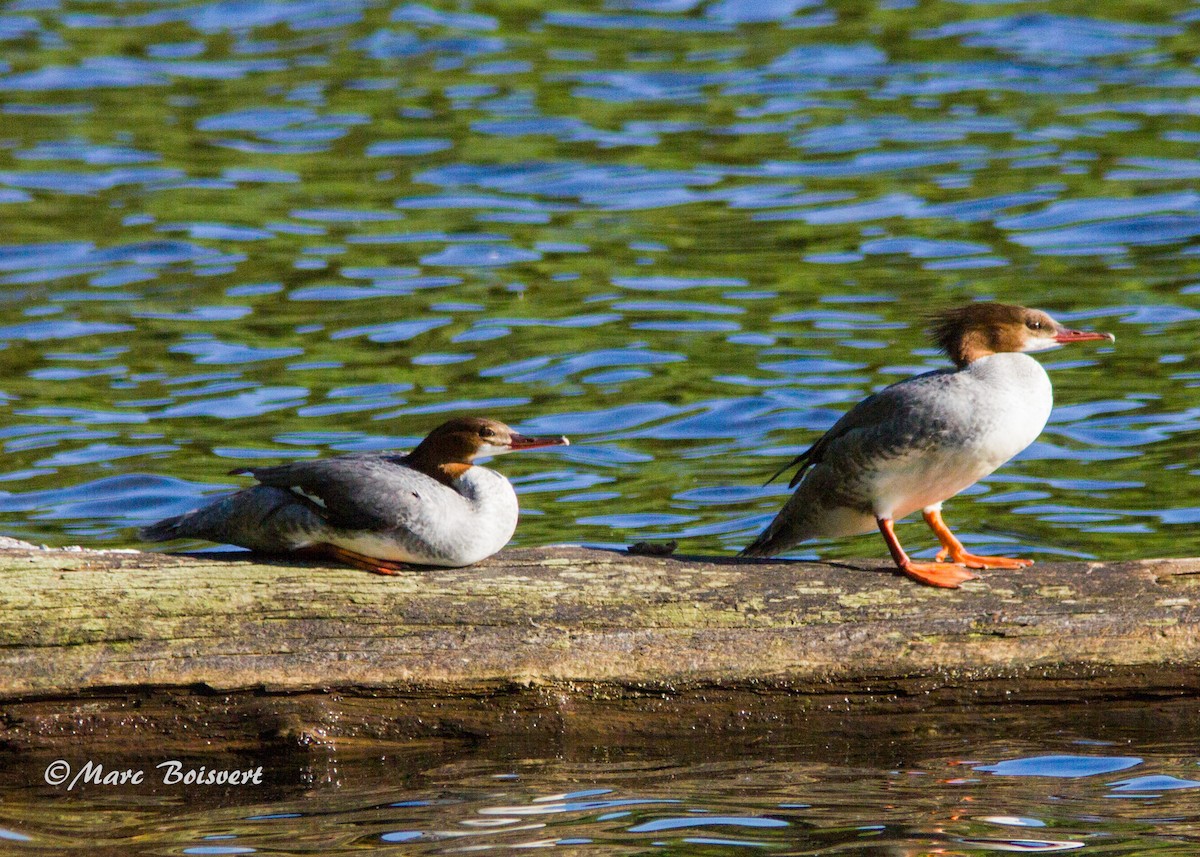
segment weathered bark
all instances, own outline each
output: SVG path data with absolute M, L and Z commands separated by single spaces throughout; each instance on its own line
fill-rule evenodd
M 508 550 L 472 568 L 424 570 L 388 577 L 352 570 L 214 555 L 182 556 L 130 552 L 18 549 L 0 551 L 0 715 L 0 738 L 21 746 L 62 734 L 125 728 L 169 734 L 201 722 L 222 735 L 267 733 L 292 740 L 359 735 L 375 737 L 523 731 L 532 728 L 621 730 L 647 728 L 646 715 L 728 729 L 758 718 L 781 720 L 830 706 L 880 712 L 979 702 L 1067 700 L 1195 694 L 1200 688 L 1200 558 L 1111 563 L 1048 563 L 1023 571 L 990 571 L 956 591 L 920 587 L 881 561 L 838 563 L 740 561 L 721 558 L 631 556 L 616 552 L 558 547 Z

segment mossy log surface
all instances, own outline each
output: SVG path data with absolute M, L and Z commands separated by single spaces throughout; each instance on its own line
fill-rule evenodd
M 94 715 L 97 731 L 135 710 L 150 721 L 169 710 L 177 722 L 255 721 L 259 731 L 382 734 L 518 731 L 534 720 L 560 725 L 572 715 L 617 730 L 649 711 L 725 723 L 851 704 L 877 713 L 976 703 L 1196 695 L 1200 678 L 1200 559 L 1047 563 L 1022 571 L 989 571 L 955 591 L 917 585 L 880 560 L 828 563 L 641 556 L 571 547 L 510 549 L 476 566 L 382 576 L 351 569 L 229 555 L 172 555 L 132 552 L 11 548 L 0 552 L 0 716 L 0 740 L 54 734 L 64 700 L 75 701 L 73 731 Z

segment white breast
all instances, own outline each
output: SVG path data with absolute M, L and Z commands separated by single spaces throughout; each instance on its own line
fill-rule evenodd
M 953 375 L 954 384 L 929 404 L 942 431 L 937 441 L 888 463 L 876 476 L 873 505 L 878 516 L 900 518 L 944 501 L 980 480 L 1026 448 L 1042 432 L 1052 408 L 1052 388 L 1047 374 L 1037 361 L 1021 353 L 1003 353 L 983 357 Z
M 342 531 L 327 539 L 345 548 L 370 556 L 399 562 L 454 567 L 470 565 L 494 554 L 507 544 L 515 531 L 519 512 L 516 493 L 508 481 L 500 473 L 475 465 L 456 481 L 453 489 L 439 484 L 439 490 L 424 489 L 419 503 L 414 505 L 403 526 L 386 532 L 360 531 Z

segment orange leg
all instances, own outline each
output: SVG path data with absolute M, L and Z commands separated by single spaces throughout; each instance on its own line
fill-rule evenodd
M 915 562 L 910 559 L 900 544 L 894 532 L 893 521 L 889 518 L 877 518 L 877 523 L 896 565 L 908 576 L 922 583 L 933 586 L 947 588 L 957 588 L 962 582 L 973 579 L 977 576 L 957 566 L 936 562 Z
M 964 565 L 969 568 L 993 568 L 1018 569 L 1032 565 L 1034 561 L 1026 559 L 971 555 L 950 530 L 944 521 L 938 509 L 923 511 L 924 520 L 937 536 L 942 547 L 936 557 L 936 561 L 945 561 L 948 557 L 950 562 Z
M 411 570 L 413 566 L 404 563 L 376 558 L 362 554 L 328 543 L 323 543 L 304 550 L 312 555 L 328 557 L 353 567 L 384 575 L 393 575 L 403 571 Z

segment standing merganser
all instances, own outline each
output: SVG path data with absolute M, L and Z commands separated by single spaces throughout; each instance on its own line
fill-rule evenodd
M 459 567 L 478 562 L 500 550 L 513 536 L 518 518 L 518 499 L 512 486 L 502 474 L 472 463 L 478 457 L 570 443 L 566 437 L 524 437 L 498 421 L 478 418 L 457 418 L 438 426 L 409 454 L 350 454 L 327 459 L 231 471 L 254 476 L 260 484 L 221 498 L 196 510 L 143 528 L 139 535 L 148 542 L 191 537 L 236 545 L 258 552 L 328 557 L 371 571 L 391 575 L 408 564 Z
M 953 588 L 976 575 L 942 560 L 969 568 L 1021 568 L 1032 564 L 1031 560 L 969 554 L 941 518 L 941 502 L 964 490 L 1026 448 L 1042 432 L 1052 408 L 1052 385 L 1042 365 L 1022 352 L 1040 351 L 1066 343 L 1095 340 L 1115 341 L 1113 334 L 1068 330 L 1044 312 L 1014 305 L 982 301 L 950 310 L 932 320 L 932 338 L 956 366 L 900 381 L 865 399 L 840 418 L 814 445 L 772 476 L 772 480 L 796 464 L 800 466 L 788 487 L 799 487 L 763 533 L 741 552 L 743 556 L 773 556 L 811 538 L 831 538 L 880 530 L 896 565 L 907 575 L 929 585 Z M 907 556 L 894 532 L 893 523 L 919 509 L 942 545 L 935 562 L 915 562 Z

